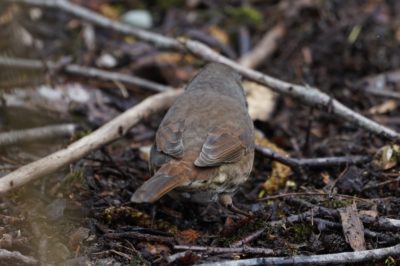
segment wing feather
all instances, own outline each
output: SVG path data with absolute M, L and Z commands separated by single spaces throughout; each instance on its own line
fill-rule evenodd
M 173 157 L 178 158 L 182 158 L 184 149 L 182 138 L 184 127 L 184 121 L 178 121 L 174 122 L 168 122 L 161 125 L 157 132 L 156 137 L 156 146 L 158 150 Z
M 226 163 L 231 163 L 239 161 L 242 156 L 246 153 L 249 148 L 251 144 L 250 137 L 251 139 L 251 134 L 244 129 L 240 129 L 224 126 L 226 127 L 218 127 L 214 129 L 209 133 L 200 153 L 194 164 L 199 167 L 208 167 L 217 166 Z

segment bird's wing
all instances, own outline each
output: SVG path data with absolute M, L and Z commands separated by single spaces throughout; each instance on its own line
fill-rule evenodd
M 175 158 L 182 158 L 183 154 L 184 148 L 182 140 L 182 136 L 184 128 L 184 119 L 179 121 L 169 121 L 161 125 L 157 132 L 156 137 L 156 146 L 157 150 L 169 155 Z
M 209 133 L 200 153 L 194 164 L 199 167 L 205 167 L 218 166 L 225 163 L 231 163 L 239 161 L 244 154 L 251 148 L 253 135 L 252 136 L 251 130 L 244 128 L 240 128 L 225 126 L 221 126 L 215 128 Z

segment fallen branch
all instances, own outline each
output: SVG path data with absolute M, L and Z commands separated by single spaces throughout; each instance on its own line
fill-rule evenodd
M 265 265 L 303 265 L 308 264 L 315 265 L 338 264 L 345 264 L 369 261 L 370 262 L 384 259 L 389 256 L 400 256 L 400 244 L 390 247 L 371 250 L 352 252 L 348 252 L 329 254 L 319 255 L 303 256 L 281 257 L 257 258 L 238 260 L 229 260 L 227 261 L 199 264 L 199 266 L 234 266 Z
M 390 139 L 400 139 L 400 134 L 395 131 L 367 118 L 360 114 L 355 112 L 335 99 L 313 87 L 306 87 L 286 82 L 239 65 L 233 61 L 217 53 L 208 47 L 198 42 L 187 40 L 182 40 L 182 42 L 189 51 L 196 55 L 200 56 L 204 59 L 217 62 L 223 63 L 230 66 L 235 69 L 245 77 L 264 85 L 279 93 L 295 98 L 311 106 L 323 109 L 334 115 L 362 128 L 378 135 L 386 137 Z
M 182 90 L 175 90 L 162 93 L 149 97 L 140 103 L 115 118 L 95 131 L 68 146 L 68 147 L 22 167 L 1 178 L 0 179 L 0 193 L 4 193 L 9 191 L 14 188 L 21 186 L 35 179 L 49 174 L 54 172 L 60 168 L 69 164 L 83 157 L 89 153 L 121 137 L 132 127 L 138 123 L 144 118 L 154 113 L 167 108 L 171 105 L 177 96 L 182 93 Z
M 6 1 L 17 2 L 49 7 L 58 8 L 93 24 L 114 30 L 120 33 L 130 35 L 142 40 L 163 48 L 169 48 L 181 50 L 184 48 L 190 52 L 206 60 L 220 62 L 228 65 L 240 72 L 243 76 L 266 86 L 277 92 L 297 99 L 310 106 L 315 106 L 325 110 L 338 117 L 370 132 L 394 140 L 400 139 L 400 134 L 393 130 L 369 119 L 360 114 L 355 112 L 335 99 L 315 88 L 302 86 L 283 81 L 242 66 L 235 62 L 221 55 L 214 51 L 209 47 L 199 42 L 186 39 L 175 39 L 140 29 L 134 28 L 122 23 L 114 21 L 94 12 L 65 0 L 8 0 Z
M 61 125 L 54 125 L 22 130 L 17 130 L 8 132 L 0 133 L 0 147 L 8 146 L 16 144 L 27 143 L 46 140 L 53 139 L 61 137 L 67 137 L 72 136 L 78 127 L 77 125 L 73 124 L 65 124 Z
M 32 257 L 28 256 L 26 256 L 17 251 L 11 251 L 13 252 L 4 249 L 0 249 L 0 261 L 12 260 L 16 260 L 17 261 L 20 263 L 30 264 L 33 265 L 38 264 L 38 260 Z
M 161 48 L 169 48 L 182 49 L 181 45 L 175 39 L 163 36 L 159 34 L 153 33 L 137 28 L 132 27 L 128 25 L 114 21 L 92 11 L 88 9 L 84 8 L 65 0 L 8 0 L 6 1 L 15 3 L 18 2 L 36 5 L 58 8 L 99 26 L 112 29 L 113 30 L 120 33 L 134 36 L 141 40 L 149 42 Z
M 173 88 L 166 86 L 144 79 L 130 75 L 122 74 L 120 73 L 102 70 L 90 67 L 87 67 L 74 64 L 66 64 L 65 66 L 61 66 L 61 70 L 69 74 L 91 78 L 99 78 L 107 80 L 123 82 L 123 83 L 136 85 L 154 92 L 161 92 L 166 91 Z M 44 70 L 48 69 L 53 70 L 57 70 L 59 67 L 57 63 L 48 61 L 49 62 L 43 62 L 38 60 L 34 60 L 18 58 L 2 57 L 0 55 L 0 66 L 4 66 L 16 68 L 26 68 L 40 70 Z

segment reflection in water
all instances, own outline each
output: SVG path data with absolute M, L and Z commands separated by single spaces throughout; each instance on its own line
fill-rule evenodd
M 12 250 L 19 250 L 22 254 L 32 256 L 40 260 L 41 264 L 57 264 L 80 254 L 78 245 L 71 238 L 78 230 L 88 232 L 79 228 L 82 222 L 81 211 L 81 206 L 74 198 L 72 191 L 81 176 L 78 170 L 64 169 L 54 175 L 42 178 L 15 191 L 0 199 L 0 214 L 4 219 L 0 220 L 0 228 L 4 228 L 2 233 L 15 241 L 5 248 Z M 59 47 L 59 32 L 56 24 L 48 25 L 31 22 L 41 20 L 45 16 L 57 16 L 54 14 L 44 15 L 39 8 L 23 8 L 14 4 L 7 4 L 2 1 L 0 5 L 0 56 L 5 57 L 44 59 L 48 57 L 50 53 L 54 56 L 62 51 L 55 48 Z M 39 84 L 43 84 L 48 78 L 43 72 L 0 66 L 0 132 L 64 123 L 72 120 L 67 113 L 43 112 L 47 108 L 42 108 L 38 105 L 29 105 L 27 101 L 18 106 L 7 106 L 1 99 L 3 93 L 16 93 L 22 89 L 35 91 Z M 0 177 L 29 162 L 36 160 L 65 146 L 69 139 L 54 141 L 47 141 L 43 143 L 31 143 L 4 148 L 0 148 Z M 44 44 L 52 49 L 42 49 Z M 51 42 L 49 46 L 44 42 Z
M 27 58 L 40 55 L 36 51 L 35 46 L 38 42 L 25 26 L 27 22 L 26 16 L 27 14 L 27 10 L 21 10 L 21 8 L 15 5 L 0 3 L 0 56 L 9 57 L 27 57 Z M 42 80 L 42 73 L 36 71 L 10 68 L 0 66 L 0 90 L 9 89 L 22 86 L 33 86 Z

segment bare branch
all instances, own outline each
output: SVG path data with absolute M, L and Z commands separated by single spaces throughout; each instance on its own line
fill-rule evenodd
M 27 143 L 36 141 L 40 141 L 62 137 L 68 137 L 72 135 L 77 129 L 77 125 L 73 124 L 64 124 L 62 125 L 54 125 L 22 130 L 18 130 L 2 133 L 0 133 L 0 147 L 23 143 Z
M 125 24 L 111 20 L 94 12 L 65 0 L 7 0 L 7 1 L 24 3 L 58 8 L 87 21 L 91 22 L 96 25 L 111 29 L 120 33 L 131 35 L 137 38 L 163 48 L 171 48 L 181 50 L 184 48 L 190 52 L 208 61 L 214 61 L 227 64 L 235 69 L 245 77 L 264 85 L 279 93 L 292 97 L 310 106 L 315 106 L 325 110 L 338 117 L 375 134 L 394 140 L 400 139 L 400 134 L 393 130 L 369 119 L 362 115 L 352 110 L 333 98 L 315 88 L 288 83 L 242 66 L 212 50 L 210 47 L 196 41 L 185 39 L 176 39 L 168 37 L 155 33 L 131 27 Z
M 200 56 L 204 59 L 223 63 L 230 66 L 247 78 L 269 87 L 276 92 L 295 98 L 310 106 L 314 106 L 327 111 L 370 132 L 392 139 L 400 139 L 400 134 L 393 130 L 377 123 L 352 110 L 333 98 L 313 87 L 306 87 L 289 83 L 269 76 L 242 66 L 227 58 L 222 56 L 208 47 L 201 43 L 189 40 L 182 40 L 187 49 L 194 54 Z
M 116 22 L 92 11 L 88 9 L 81 7 L 66 0 L 7 0 L 7 1 L 16 3 L 18 2 L 35 5 L 45 6 L 54 8 L 58 8 L 76 16 L 94 24 L 100 26 L 111 29 L 117 32 L 124 34 L 131 35 L 139 39 L 152 43 L 157 46 L 161 48 L 167 48 L 182 49 L 182 47 L 177 40 L 159 34 L 153 33 L 140 29 L 131 27 L 131 26 L 122 23 Z
M 150 90 L 154 92 L 160 92 L 172 89 L 171 87 L 162 85 L 151 81 L 130 75 L 127 75 L 115 72 L 108 71 L 102 70 L 95 68 L 82 66 L 74 64 L 67 64 L 60 69 L 69 74 L 86 77 L 93 78 L 99 78 L 108 80 L 124 82 L 124 83 L 131 84 L 145 88 Z M 6 66 L 16 68 L 25 68 L 43 70 L 48 69 L 53 70 L 58 68 L 57 63 L 53 62 L 43 62 L 38 60 L 34 60 L 18 58 L 2 57 L 0 55 L 0 66 Z
M 271 257 L 257 258 L 238 260 L 233 260 L 200 264 L 202 266 L 234 266 L 265 265 L 303 265 L 307 264 L 316 265 L 324 265 L 333 263 L 336 264 L 342 264 L 355 263 L 359 262 L 380 260 L 384 259 L 389 256 L 400 256 L 400 244 L 394 246 L 385 248 L 371 250 L 352 252 L 348 252 L 329 254 L 319 255 L 303 256 L 281 257 Z
M 97 149 L 121 137 L 132 127 L 138 123 L 144 118 L 154 113 L 167 108 L 171 105 L 177 96 L 182 93 L 182 90 L 175 90 L 162 93 L 149 97 L 140 103 L 115 118 L 95 131 L 70 145 L 66 148 L 58 151 L 41 159 L 26 165 L 8 174 L 0 179 L 0 193 L 4 193 L 9 191 L 14 188 L 21 186 L 35 179 L 49 174 L 54 172 L 60 168 L 69 164 L 83 157 L 92 151 Z

